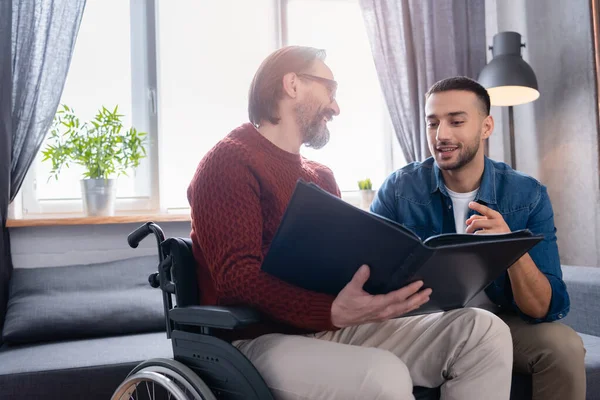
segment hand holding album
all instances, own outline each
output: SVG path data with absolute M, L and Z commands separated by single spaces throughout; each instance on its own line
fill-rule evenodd
M 370 275 L 370 268 L 366 265 L 362 265 L 357 271 L 350 282 L 344 287 L 333 302 L 331 316 L 333 325 L 339 328 L 367 323 L 380 322 L 393 318 L 399 317 L 417 309 L 424 304 L 428 302 L 431 292 L 430 288 L 422 290 L 423 282 L 417 281 L 397 290 L 384 294 L 370 295 L 363 288 Z

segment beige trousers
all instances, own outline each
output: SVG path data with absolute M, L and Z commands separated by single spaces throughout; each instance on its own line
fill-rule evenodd
M 558 322 L 534 324 L 528 324 L 516 315 L 512 314 L 502 314 L 498 315 L 508 324 L 512 334 L 514 350 L 514 370 L 526 374 L 532 374 L 532 400 L 586 400 L 586 391 L 585 351 L 581 337 L 571 328 Z
M 449 312 L 395 319 L 382 323 L 369 324 L 346 328 L 333 332 L 325 332 L 304 336 L 270 334 L 251 340 L 237 341 L 233 343 L 244 353 L 260 372 L 276 399 L 324 399 L 397 400 L 414 399 L 412 394 L 413 386 L 441 387 L 442 400 L 468 400 L 472 399 L 509 400 L 513 360 L 511 336 L 507 325 L 492 313 L 480 309 L 466 308 Z

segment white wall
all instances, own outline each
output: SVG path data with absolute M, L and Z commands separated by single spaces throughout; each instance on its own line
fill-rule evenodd
M 158 257 L 156 241 L 153 236 L 147 237 L 136 250 L 129 247 L 126 240 L 129 233 L 142 224 L 113 224 L 111 225 L 95 225 L 10 228 L 10 232 L 12 259 L 15 268 L 25 268 L 59 266 L 94 263 L 154 254 Z M 189 237 L 190 231 L 190 222 L 169 222 L 159 224 L 167 236 Z

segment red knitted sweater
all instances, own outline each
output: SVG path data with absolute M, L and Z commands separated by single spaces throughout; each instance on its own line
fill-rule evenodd
M 327 167 L 307 160 L 302 156 L 284 151 L 262 136 L 251 124 L 247 123 L 234 130 L 216 145 L 201 161 L 188 189 L 188 200 L 191 206 L 193 251 L 197 264 L 197 274 L 202 305 L 250 305 L 265 314 L 265 322 L 234 335 L 231 339 L 252 338 L 265 333 L 279 332 L 286 333 L 301 333 L 336 329 L 331 322 L 331 307 L 334 297 L 305 290 L 288 284 L 261 271 L 261 264 L 267 252 L 298 179 L 316 183 L 325 190 L 339 196 L 339 190 L 332 173 Z

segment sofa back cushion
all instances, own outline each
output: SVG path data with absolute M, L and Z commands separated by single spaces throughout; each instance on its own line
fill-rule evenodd
M 2 331 L 6 313 L 9 283 L 11 272 L 12 274 L 12 266 L 10 252 L 10 245 L 8 237 L 8 231 L 0 226 L 0 331 Z M 2 216 L 2 210 L 0 210 L 0 225 Z M 0 335 L 0 345 L 2 345 L 2 338 Z
M 570 298 L 570 310 L 566 317 L 560 321 L 570 326 L 578 332 L 590 335 L 600 336 L 600 267 L 572 266 L 562 265 L 563 276 Z
M 63 340 L 140 333 L 165 330 L 165 325 L 161 294 L 160 290 L 151 288 L 147 279 L 149 274 L 157 270 L 158 259 L 155 255 L 96 264 L 26 269 L 21 267 L 13 271 L 9 289 L 9 298 L 2 336 L 4 342 L 13 344 Z

